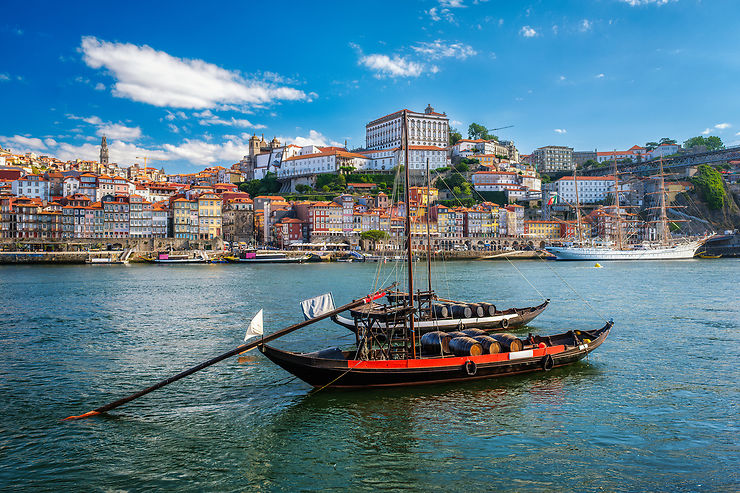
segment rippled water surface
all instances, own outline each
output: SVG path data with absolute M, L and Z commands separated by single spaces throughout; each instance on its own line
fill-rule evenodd
M 335 490 L 672 491 L 736 491 L 740 488 L 739 401 L 740 261 L 608 262 L 600 270 L 587 263 L 505 262 L 452 262 L 435 266 L 435 282 L 441 296 L 494 302 L 500 307 L 533 305 L 548 296 L 554 303 L 523 332 L 547 333 L 601 327 L 605 318 L 614 318 L 615 327 L 607 341 L 584 362 L 548 373 L 469 383 L 376 391 L 315 392 L 255 352 L 242 360 L 230 359 L 103 416 L 75 422 L 61 422 L 59 418 L 88 411 L 238 345 L 251 316 L 264 307 L 266 332 L 300 320 L 298 301 L 330 290 L 339 304 L 372 291 L 378 264 L 130 266 L 0 266 L 0 486 L 51 491 L 179 490 L 216 491 L 251 490 Z M 280 348 L 313 350 L 350 341 L 347 331 L 328 322 L 290 335 L 274 343 Z M 386 265 L 377 282 L 395 277 Z

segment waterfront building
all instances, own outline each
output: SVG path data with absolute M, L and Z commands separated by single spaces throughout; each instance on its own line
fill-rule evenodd
M 101 202 L 104 214 L 104 223 L 103 234 L 104 238 L 129 238 L 129 197 L 123 196 L 105 196 Z
M 524 220 L 524 236 L 531 237 L 554 239 L 561 238 L 562 230 L 562 223 L 559 221 L 531 220 Z
M 170 237 L 172 234 L 168 226 L 169 223 L 168 210 L 165 202 L 160 202 L 152 204 L 152 232 L 151 236 L 155 238 L 161 238 Z
M 449 120 L 445 113 L 437 113 L 429 104 L 423 113 L 406 110 L 409 124 L 409 145 L 432 146 L 446 148 L 449 143 Z M 401 133 L 403 109 L 384 116 L 366 124 L 366 146 L 367 150 L 387 149 L 401 146 L 402 132 Z
M 613 176 L 594 177 L 578 176 L 578 199 L 579 203 L 593 203 L 605 201 L 609 193 L 614 193 L 615 180 Z M 575 183 L 572 176 L 565 176 L 555 181 L 553 187 L 558 196 L 559 202 L 563 202 L 571 204 L 576 204 L 576 196 Z M 627 190 L 625 183 L 620 185 L 620 190 Z
M 236 242 L 252 243 L 254 239 L 254 215 L 253 202 L 246 193 L 236 192 L 234 193 L 224 193 L 222 196 L 223 203 L 222 207 L 223 239 L 231 243 Z
M 97 200 L 97 176 L 93 173 L 84 173 L 79 176 L 80 183 L 79 184 L 78 192 L 87 196 L 90 200 L 95 201 Z
M 199 224 L 198 239 L 208 240 L 221 237 L 222 233 L 222 218 L 221 214 L 222 208 L 222 200 L 216 193 L 203 193 L 198 198 L 198 212 Z
M 43 178 L 43 176 L 34 174 L 29 174 L 20 178 L 19 178 L 11 183 L 11 187 L 12 193 L 19 197 L 37 198 L 43 201 L 50 201 L 50 190 L 49 181 Z
M 573 148 L 562 146 L 546 146 L 534 150 L 529 157 L 529 163 L 533 165 L 538 172 L 543 173 L 552 173 L 564 171 L 572 171 L 575 167 L 573 159 Z
M 183 197 L 172 200 L 173 210 L 173 233 L 175 238 L 182 239 L 193 240 L 197 239 L 198 231 L 198 201 L 194 200 L 189 200 Z M 194 211 L 195 221 L 193 221 L 193 213 Z
M 153 215 L 152 204 L 139 195 L 134 194 L 129 197 L 129 236 L 132 238 L 148 238 L 152 237 L 152 219 Z

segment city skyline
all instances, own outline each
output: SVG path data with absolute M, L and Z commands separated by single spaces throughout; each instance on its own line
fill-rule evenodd
M 739 34 L 733 30 L 739 7 L 728 1 L 705 3 L 695 0 L 606 0 L 598 3 L 564 2 L 554 9 L 539 1 L 515 6 L 493 1 L 440 0 L 397 4 L 376 4 L 373 9 L 336 3 L 323 4 L 320 12 L 310 5 L 297 3 L 277 14 L 258 5 L 233 4 L 214 12 L 194 3 L 173 9 L 159 5 L 135 6 L 124 11 L 93 3 L 45 7 L 44 16 L 22 3 L 9 3 L 0 31 L 4 68 L 0 70 L 0 99 L 7 115 L 0 124 L 0 144 L 15 151 L 54 155 L 62 159 L 99 159 L 100 136 L 107 135 L 111 161 L 127 166 L 148 155 L 151 166 L 166 168 L 168 172 L 191 172 L 208 165 L 231 165 L 247 153 L 247 139 L 254 133 L 296 144 L 365 146 L 365 123 L 404 107 L 421 112 L 427 104 L 448 115 L 451 124 L 465 136 L 469 123 L 476 122 L 492 128 L 514 126 L 494 133 L 515 143 L 524 154 L 545 145 L 566 145 L 579 150 L 623 149 L 667 136 L 682 141 L 697 135 L 718 135 L 726 145 L 740 144 L 739 106 L 733 83 L 740 71 L 735 55 Z

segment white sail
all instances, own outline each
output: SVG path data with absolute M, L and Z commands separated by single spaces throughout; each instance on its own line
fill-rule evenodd
M 263 311 L 261 308 L 252 320 L 245 334 L 244 341 L 246 341 L 250 338 L 263 335 Z

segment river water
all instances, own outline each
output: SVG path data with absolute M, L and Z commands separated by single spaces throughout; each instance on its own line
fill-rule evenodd
M 374 391 L 321 391 L 316 394 L 255 351 L 241 360 L 232 358 L 100 417 L 63 423 L 61 417 L 86 412 L 238 345 L 250 318 L 263 307 L 266 333 L 300 320 L 298 301 L 331 290 L 338 304 L 360 296 L 396 275 L 387 264 L 378 275 L 378 264 L 127 266 L 1 266 L 0 276 L 0 487 L 44 491 L 137 491 L 142 490 L 217 491 L 384 490 L 437 491 L 489 490 L 514 491 L 739 491 L 740 261 L 725 259 L 663 262 L 612 262 L 599 269 L 589 263 L 521 262 L 451 262 L 434 266 L 434 278 L 439 294 L 450 298 L 495 302 L 499 307 L 528 306 L 550 297 L 553 304 L 524 331 L 543 334 L 600 327 L 610 317 L 616 322 L 609 339 L 585 361 L 546 373 L 470 383 Z M 328 322 L 276 340 L 275 346 L 295 350 L 314 350 L 352 341 L 345 330 Z

